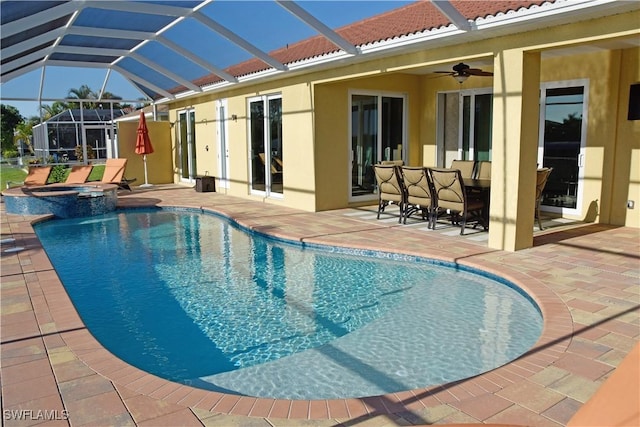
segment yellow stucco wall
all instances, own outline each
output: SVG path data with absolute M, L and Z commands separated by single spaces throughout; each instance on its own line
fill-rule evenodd
M 170 130 L 170 124 L 167 122 L 158 122 L 147 120 L 147 126 L 151 142 L 155 152 L 147 156 L 147 163 L 148 183 L 153 184 L 165 184 L 173 182 L 171 150 L 172 144 Z M 128 159 L 125 173 L 125 177 L 129 179 L 135 178 L 137 180 L 130 185 L 137 186 L 145 184 L 143 156 L 135 154 L 135 148 L 137 133 L 138 121 L 132 121 L 128 122 L 122 121 L 118 123 L 118 145 L 119 157 Z
M 583 202 L 577 219 L 640 227 L 639 206 L 634 210 L 626 209 L 626 200 L 640 201 L 640 174 L 639 121 L 626 121 L 629 85 L 640 80 L 638 49 L 604 50 L 578 54 L 564 50 L 562 56 L 544 54 L 545 49 L 585 44 L 599 37 L 598 33 L 619 29 L 620 36 L 636 30 L 632 22 L 640 13 L 625 15 L 563 26 L 556 31 L 540 30 L 460 45 L 433 48 L 344 66 L 337 66 L 307 74 L 289 75 L 283 78 L 254 85 L 244 84 L 216 94 L 207 94 L 171 103 L 171 120 L 176 121 L 178 110 L 192 105 L 196 112 L 197 174 L 218 175 L 215 99 L 226 99 L 228 116 L 237 115 L 237 120 L 228 122 L 230 187 L 220 190 L 234 196 L 257 198 L 249 192 L 247 100 L 252 96 L 281 93 L 283 106 L 284 176 L 284 198 L 264 200 L 306 210 L 324 210 L 348 206 L 350 137 L 348 133 L 349 93 L 354 92 L 406 94 L 407 98 L 407 164 L 430 166 L 435 165 L 438 116 L 437 106 L 438 92 L 459 90 L 461 85 L 448 76 L 412 73 L 421 66 L 444 64 L 481 58 L 492 60 L 501 52 L 511 49 L 540 53 L 540 83 L 582 79 L 589 83 L 585 167 L 585 184 Z M 494 79 L 484 77 L 471 77 L 461 88 L 494 88 Z M 177 162 L 175 127 L 171 133 L 174 139 L 173 154 Z M 484 70 L 492 71 L 492 66 L 482 66 Z M 529 134 L 527 140 L 537 140 Z
M 628 120 L 627 116 L 629 101 L 630 84 L 640 84 L 640 49 L 626 49 L 621 52 L 620 82 L 618 98 L 621 109 L 617 119 L 616 135 L 617 143 L 616 153 L 613 167 L 614 171 L 613 178 L 613 194 L 611 199 L 612 211 L 610 223 L 617 225 L 624 225 L 632 227 L 640 227 L 640 120 Z M 634 201 L 635 205 L 634 209 L 625 208 L 628 200 Z
M 333 209 L 348 206 L 348 189 L 351 171 L 350 164 L 351 137 L 348 131 L 350 114 L 349 107 L 350 93 L 360 93 L 386 95 L 406 95 L 406 138 L 408 147 L 406 155 L 406 164 L 417 165 L 422 162 L 422 148 L 420 144 L 420 121 L 419 117 L 421 100 L 420 76 L 404 74 L 384 74 L 338 82 L 315 84 L 314 110 L 315 114 L 315 139 L 316 173 L 316 210 Z

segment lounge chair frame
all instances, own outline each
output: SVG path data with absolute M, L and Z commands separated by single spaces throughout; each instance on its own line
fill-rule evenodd
M 482 211 L 485 209 L 485 202 L 481 199 L 470 197 L 465 187 L 461 171 L 457 169 L 430 168 L 429 171 L 434 190 L 434 201 L 436 209 L 448 209 L 452 214 L 452 223 L 460 225 L 461 229 L 460 234 L 463 235 L 468 221 L 475 221 L 474 228 L 480 223 L 486 231 L 488 227 Z
M 404 189 L 406 193 L 406 200 L 404 206 L 403 224 L 406 224 L 407 218 L 415 213 L 420 212 L 423 219 L 427 219 L 427 228 L 434 228 L 436 215 L 433 195 L 434 191 L 430 176 L 427 168 L 423 167 L 415 167 L 403 166 L 401 169 Z
M 400 169 L 397 165 L 387 165 L 377 164 L 373 166 L 378 188 L 378 206 L 377 219 L 380 219 L 380 213 L 385 211 L 386 206 L 393 204 L 398 204 L 400 211 L 398 223 L 402 223 L 406 197 L 402 181 Z

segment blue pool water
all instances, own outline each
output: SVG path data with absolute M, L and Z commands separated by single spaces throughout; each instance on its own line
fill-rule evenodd
M 429 386 L 469 377 L 505 364 L 531 348 L 542 332 L 542 319 L 536 305 L 514 286 L 503 280 L 423 259 L 374 252 L 300 246 L 246 231 L 222 217 L 190 210 L 160 209 L 119 211 L 95 217 L 50 220 L 35 225 L 36 232 L 81 317 L 94 336 L 114 354 L 133 365 L 164 378 L 207 389 L 261 397 L 303 399 L 361 397 Z

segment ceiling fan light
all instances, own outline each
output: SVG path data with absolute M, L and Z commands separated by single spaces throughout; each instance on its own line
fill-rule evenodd
M 453 75 L 453 77 L 457 82 L 461 84 L 467 80 L 469 76 L 468 75 L 460 74 L 455 74 L 457 75 Z

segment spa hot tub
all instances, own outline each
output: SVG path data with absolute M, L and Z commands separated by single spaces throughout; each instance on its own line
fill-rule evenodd
M 2 192 L 7 213 L 21 215 L 42 215 L 51 214 L 60 218 L 69 218 L 101 215 L 115 210 L 117 202 L 117 192 L 118 186 L 114 184 L 98 184 L 87 183 L 74 185 L 54 184 L 42 186 L 26 186 L 10 188 Z

